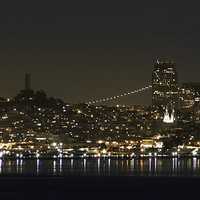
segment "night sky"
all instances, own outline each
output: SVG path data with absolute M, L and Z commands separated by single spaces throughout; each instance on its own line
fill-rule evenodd
M 74 1 L 68 4 L 66 0 L 64 4 L 56 2 L 41 3 L 36 4 L 35 1 L 20 2 L 16 1 L 6 1 L 8 5 L 1 5 L 0 28 L 0 96 L 14 96 L 18 91 L 24 87 L 24 73 L 29 71 L 32 75 L 32 81 L 33 89 L 42 89 L 46 91 L 49 96 L 54 96 L 62 98 L 67 102 L 76 103 L 106 96 L 117 95 L 124 92 L 133 90 L 151 84 L 151 73 L 154 61 L 158 58 L 169 58 L 176 62 L 179 79 L 180 82 L 193 81 L 200 82 L 200 61 L 199 57 L 200 53 L 200 17 L 199 6 L 191 3 L 185 4 L 180 1 L 156 1 L 131 1 L 132 3 L 114 1 L 111 3 L 100 1 Z M 151 92 L 147 92 L 139 97 L 134 95 L 113 103 L 128 104 L 147 104 L 151 102 Z

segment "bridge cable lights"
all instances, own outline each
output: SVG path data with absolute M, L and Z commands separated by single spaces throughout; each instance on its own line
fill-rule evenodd
M 120 95 L 108 97 L 103 98 L 95 100 L 93 100 L 86 103 L 90 105 L 93 104 L 100 103 L 114 100 L 130 95 L 142 92 L 151 88 L 152 88 L 152 85 L 147 85 L 149 86 L 146 86 L 142 88 L 132 91 L 124 93 Z

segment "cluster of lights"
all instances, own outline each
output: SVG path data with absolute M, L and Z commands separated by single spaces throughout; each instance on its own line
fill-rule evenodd
M 135 90 L 130 92 L 124 93 L 120 95 L 109 97 L 96 100 L 91 101 L 86 104 L 90 104 L 88 105 L 93 104 L 100 103 L 110 101 L 118 99 L 122 97 L 130 95 L 144 91 L 153 87 L 150 85 L 145 87 L 144 87 L 140 89 Z

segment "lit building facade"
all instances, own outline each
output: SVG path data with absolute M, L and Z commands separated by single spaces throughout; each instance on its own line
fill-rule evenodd
M 189 112 L 193 113 L 193 119 L 199 121 L 200 121 L 200 83 L 183 83 L 179 90 L 179 108 L 184 112 Z
M 155 63 L 152 75 L 152 104 L 154 108 L 160 109 L 164 112 L 168 106 L 172 109 L 176 108 L 178 101 L 178 78 L 176 70 L 175 65 L 173 62 L 169 61 L 159 61 L 158 59 L 156 63 Z
M 195 102 L 197 103 L 200 102 L 200 83 L 183 83 L 183 88 L 187 89 L 185 90 L 190 90 L 193 95 L 194 101 Z
M 163 122 L 169 124 L 173 124 L 175 121 L 175 114 L 174 116 L 175 113 L 174 108 L 171 112 L 171 115 L 170 115 L 167 107 L 166 106 L 166 110 L 164 115 Z
M 195 104 L 195 93 L 191 87 L 187 84 L 182 84 L 182 85 L 179 90 L 179 105 L 180 109 L 188 110 L 192 110 Z

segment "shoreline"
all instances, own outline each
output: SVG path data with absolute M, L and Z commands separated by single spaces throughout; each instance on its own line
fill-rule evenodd
M 186 158 L 200 158 L 200 155 L 194 155 L 196 156 L 188 155 L 178 155 L 174 156 L 170 155 L 159 155 L 155 156 L 143 155 L 139 156 L 141 155 L 130 157 L 132 156 L 123 156 L 117 155 L 119 156 L 83 156 L 85 157 L 81 156 L 65 157 L 53 157 L 55 156 L 50 157 L 46 156 L 36 157 L 1 157 L 0 160 L 15 160 L 19 159 L 30 160 L 56 160 L 63 159 L 61 160 L 79 159 L 120 159 L 124 160 L 141 159 L 159 158 L 161 159 L 171 159 L 175 158 L 179 159 Z

